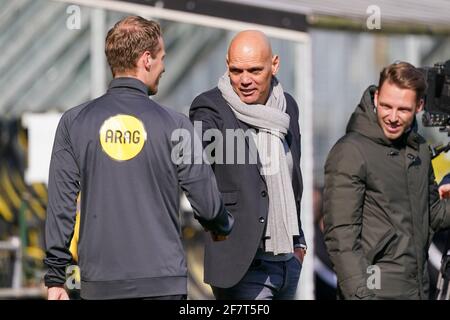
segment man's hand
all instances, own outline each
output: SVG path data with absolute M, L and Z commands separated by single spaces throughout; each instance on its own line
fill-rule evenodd
M 306 254 L 306 249 L 304 248 L 294 248 L 294 254 L 297 259 L 302 263 L 303 263 L 304 257 Z
M 209 232 L 213 241 L 215 242 L 222 241 L 226 240 L 228 237 L 229 236 L 218 235 L 204 227 L 204 230 L 205 232 Z
M 445 185 L 441 185 L 438 190 L 439 191 L 440 199 L 449 198 L 450 198 L 450 184 L 443 184 Z
M 216 242 L 219 241 L 223 241 L 227 239 L 228 237 L 226 236 L 214 234 L 213 232 L 209 233 L 211 234 L 212 240 Z
M 48 289 L 48 300 L 69 300 L 69 297 L 66 291 L 63 287 L 51 287 L 49 288 Z

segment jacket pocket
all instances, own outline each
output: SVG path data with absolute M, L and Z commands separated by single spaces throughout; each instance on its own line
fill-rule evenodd
M 237 204 L 238 194 L 237 192 L 222 192 L 222 197 L 223 201 L 226 206 L 229 206 Z
M 367 288 L 367 286 L 362 286 L 364 287 L 359 287 L 356 291 L 355 296 L 357 299 L 364 300 L 368 300 L 372 299 L 375 295 L 374 293 Z
M 397 235 L 394 229 L 390 228 L 389 228 L 386 233 L 382 236 L 376 245 L 369 251 L 367 255 L 367 259 L 369 263 L 373 264 L 378 260 L 379 256 L 385 252 L 387 247 L 389 246 L 396 237 Z

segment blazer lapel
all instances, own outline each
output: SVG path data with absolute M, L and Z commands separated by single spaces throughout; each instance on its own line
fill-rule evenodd
M 256 162 L 256 167 L 260 175 L 264 182 L 265 182 L 265 178 L 263 174 L 262 173 L 262 166 L 256 147 L 254 148 L 250 148 L 248 139 L 245 139 L 245 143 L 248 156 L 249 154 L 249 159 L 256 159 L 257 163 Z M 240 129 L 242 129 L 245 133 L 248 130 L 252 129 L 250 126 L 236 118 L 236 120 Z M 251 136 L 248 138 L 252 138 Z
M 300 170 L 299 163 L 297 163 L 297 159 L 300 159 L 300 150 L 296 147 L 300 145 L 300 141 L 298 141 L 299 137 L 293 134 L 293 129 L 292 131 L 291 125 L 286 136 L 286 140 L 290 149 L 293 160 L 293 168 L 294 172 L 293 177 L 293 182 L 294 180 L 294 176 L 296 176 L 298 180 L 296 181 L 301 181 Z

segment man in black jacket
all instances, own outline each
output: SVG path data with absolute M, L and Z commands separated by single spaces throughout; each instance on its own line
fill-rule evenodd
M 65 112 L 58 126 L 52 153 L 49 180 L 49 198 L 46 223 L 46 264 L 49 268 L 45 278 L 49 299 L 67 299 L 65 285 L 65 269 L 72 261 L 69 245 L 74 230 L 77 196 L 81 189 L 81 217 L 78 252 L 81 275 L 81 297 L 85 299 L 121 299 L 128 298 L 183 299 L 187 293 L 187 268 L 180 234 L 179 209 L 179 187 L 185 191 L 197 217 L 205 228 L 218 235 L 228 235 L 234 222 L 224 207 L 212 170 L 209 166 L 197 161 L 203 150 L 194 150 L 190 142 L 195 139 L 194 130 L 188 118 L 150 100 L 148 96 L 157 92 L 159 80 L 164 70 L 164 45 L 159 24 L 139 17 L 127 17 L 116 24 L 108 33 L 106 40 L 106 53 L 114 78 L 106 94 L 99 98 Z M 180 130 L 190 133 L 191 138 L 180 143 L 172 140 L 172 134 Z
M 219 133 L 214 142 L 204 142 L 205 151 L 210 150 L 211 145 L 215 145 L 214 159 L 210 159 L 225 204 L 235 218 L 235 226 L 227 241 L 215 243 L 208 238 L 205 250 L 205 281 L 211 285 L 216 299 L 291 299 L 295 297 L 302 262 L 306 247 L 300 221 L 300 203 L 302 192 L 302 181 L 300 169 L 300 139 L 297 104 L 289 94 L 285 93 L 275 76 L 279 67 L 279 57 L 272 54 L 270 43 L 263 33 L 256 31 L 243 31 L 233 38 L 228 51 L 227 60 L 228 71 L 220 79 L 217 87 L 198 96 L 191 105 L 190 117 L 196 127 L 200 123 L 206 141 L 214 132 Z
M 434 232 L 450 226 L 450 203 L 446 199 L 440 200 L 426 141 L 418 134 L 415 116 L 423 107 L 423 95 L 426 85 L 423 74 L 409 63 L 401 62 L 387 66 L 381 73 L 378 86 L 369 86 L 348 123 L 346 135 L 338 141 L 330 152 L 325 167 L 324 218 L 326 244 L 338 278 L 338 297 L 345 299 L 428 299 L 429 283 L 427 262 L 429 246 Z M 448 186 L 441 186 L 441 196 L 448 197 Z

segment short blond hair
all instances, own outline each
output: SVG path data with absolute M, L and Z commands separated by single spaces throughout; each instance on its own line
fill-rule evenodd
M 159 40 L 162 35 L 160 26 L 157 22 L 145 19 L 138 16 L 128 16 L 115 24 L 109 31 L 106 38 L 105 51 L 108 63 L 114 76 L 118 73 L 134 70 L 138 59 L 145 51 L 149 51 L 152 57 L 155 57 L 160 48 L 159 44 Z

